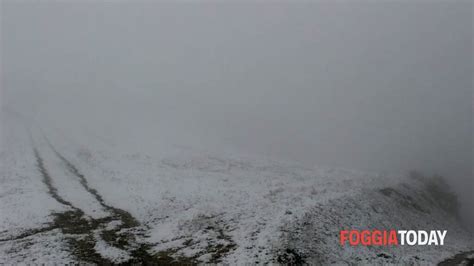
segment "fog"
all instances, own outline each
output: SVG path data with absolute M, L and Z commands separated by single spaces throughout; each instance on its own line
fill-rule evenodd
M 413 169 L 445 175 L 466 204 L 472 201 L 472 137 L 473 39 L 472 2 L 361 2 L 239 3 L 145 2 L 141 3 L 69 2 L 28 2 L 2 1 L 1 21 L 2 69 L 1 105 L 64 130 L 83 130 L 123 148 L 151 152 L 162 142 L 204 147 L 210 150 L 233 151 L 299 162 L 309 166 L 319 165 L 367 170 L 400 172 Z

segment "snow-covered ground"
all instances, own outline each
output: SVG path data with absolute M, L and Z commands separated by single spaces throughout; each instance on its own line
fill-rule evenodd
M 231 264 L 308 262 L 317 264 L 359 262 L 364 263 L 410 263 L 433 264 L 465 251 L 474 250 L 471 236 L 442 208 L 435 194 L 429 192 L 427 180 L 410 178 L 404 174 L 375 174 L 341 169 L 307 168 L 291 163 L 237 155 L 230 152 L 218 153 L 171 145 L 152 155 L 121 150 L 99 139 L 77 137 L 88 132 L 67 133 L 38 123 L 30 123 L 15 114 L 1 114 L 0 189 L 0 264 L 37 263 L 65 263 L 77 261 L 100 262 L 139 262 L 147 260 L 165 264 L 174 261 L 190 263 L 226 263 Z M 446 245 L 442 247 L 394 247 L 388 248 L 340 247 L 338 232 L 343 229 L 448 229 Z

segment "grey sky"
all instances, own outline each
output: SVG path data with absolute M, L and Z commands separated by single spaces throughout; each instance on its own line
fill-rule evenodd
M 472 1 L 432 2 L 376 2 L 235 3 L 106 3 L 82 1 L 38 4 L 2 1 L 2 32 L 3 104 L 36 115 L 38 119 L 51 118 L 59 128 L 73 123 L 121 144 L 153 149 L 153 142 L 192 143 L 219 149 L 229 149 L 299 161 L 305 164 L 392 171 L 416 169 L 450 175 L 458 189 L 472 186 L 472 171 L 473 5 Z

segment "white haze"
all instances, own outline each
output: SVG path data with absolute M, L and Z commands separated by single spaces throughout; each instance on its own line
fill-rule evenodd
M 152 153 L 163 143 L 197 146 L 212 150 L 233 151 L 297 161 L 309 166 L 316 165 L 398 172 L 414 169 L 446 176 L 466 204 L 472 201 L 472 117 L 473 59 L 472 2 L 375 2 L 225 3 L 183 3 L 147 2 L 111 3 L 88 1 L 34 3 L 15 1 L 1 1 L 2 105 L 66 131 L 83 131 L 126 149 Z

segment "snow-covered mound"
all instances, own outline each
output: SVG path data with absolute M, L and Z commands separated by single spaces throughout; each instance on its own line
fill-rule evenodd
M 153 155 L 123 151 L 98 140 L 94 141 L 48 128 L 37 123 L 24 123 L 19 117 L 9 114 L 1 117 L 0 191 L 0 264 L 89 262 L 96 263 L 144 262 L 221 263 L 235 264 L 254 263 L 312 263 L 319 264 L 352 262 L 371 263 L 436 263 L 460 253 L 474 250 L 471 235 L 464 231 L 455 218 L 453 208 L 442 185 L 429 179 L 404 175 L 379 174 L 317 168 L 308 169 L 291 163 L 258 159 L 227 153 L 205 152 L 188 148 L 172 147 Z M 344 229 L 398 229 L 449 230 L 444 247 L 340 247 L 338 232 Z

